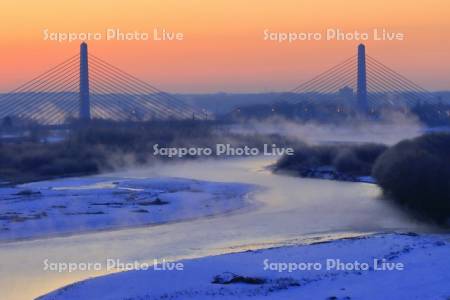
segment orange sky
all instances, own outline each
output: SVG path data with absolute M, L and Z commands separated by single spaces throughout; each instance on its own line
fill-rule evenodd
M 171 31 L 184 32 L 184 41 L 89 41 L 89 51 L 119 67 L 169 92 L 256 92 L 288 90 L 307 79 L 354 54 L 358 41 L 306 41 L 290 43 L 278 43 L 263 40 L 263 30 L 291 32 L 322 32 L 328 28 L 340 28 L 345 31 L 370 31 L 375 27 L 406 33 L 406 41 L 365 41 L 369 54 L 428 89 L 450 89 L 450 2 L 446 0 L 400 0 L 354 1 L 316 0 L 312 1 L 222 0 L 209 1 L 191 0 L 130 0 L 126 1 L 46 0 L 3 0 L 0 15 L 1 32 L 0 45 L 2 49 L 0 76 L 0 91 L 7 91 L 76 53 L 80 42 L 64 43 L 43 40 L 43 30 L 47 28 L 53 32 L 103 32 L 107 28 L 116 27 L 123 31 L 134 30 L 150 32 L 155 28 L 164 28 Z

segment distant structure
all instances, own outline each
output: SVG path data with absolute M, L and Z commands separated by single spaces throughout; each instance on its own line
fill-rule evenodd
M 343 88 L 339 89 L 338 94 L 339 96 L 344 98 L 351 99 L 353 97 L 354 93 L 352 88 L 348 86 L 344 86 Z
M 346 106 L 354 106 L 355 104 L 355 97 L 353 89 L 349 85 L 348 87 L 347 85 L 342 88 L 338 90 L 337 95 L 337 99 L 339 104 L 342 104 Z
M 25 125 L 34 124 L 55 126 L 69 124 L 71 120 L 79 118 L 82 122 L 93 119 L 99 119 L 126 122 L 133 122 L 159 120 L 177 120 L 200 119 L 204 120 L 215 118 L 203 110 L 187 103 L 122 70 L 106 61 L 88 52 L 88 45 L 82 42 L 79 52 L 7 93 L 0 95 L 0 123 L 10 126 L 15 123 Z M 357 53 L 322 73 L 304 82 L 285 94 L 278 101 L 295 102 L 302 103 L 302 110 L 311 115 L 310 106 L 321 102 L 326 105 L 334 104 L 337 113 L 355 112 L 355 107 L 363 114 L 368 114 L 376 117 L 378 112 L 387 107 L 403 111 L 424 104 L 437 104 L 429 109 L 436 118 L 448 118 L 450 114 L 447 108 L 443 109 L 441 101 L 433 94 L 366 53 L 365 45 L 359 44 Z
M 358 47 L 357 66 L 357 102 L 359 109 L 363 112 L 368 112 L 367 86 L 366 67 L 366 60 L 365 45 L 361 43 Z
M 83 42 L 80 46 L 80 81 L 79 85 L 80 101 L 80 105 L 79 116 L 81 120 L 91 120 L 90 103 L 89 80 L 88 56 L 87 43 Z

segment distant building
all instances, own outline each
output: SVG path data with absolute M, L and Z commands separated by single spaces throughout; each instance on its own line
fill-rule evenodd
M 351 87 L 347 86 L 341 88 L 338 92 L 339 97 L 351 99 L 353 99 L 354 95 L 353 89 Z
M 347 86 L 345 86 L 339 90 L 337 94 L 339 103 L 346 107 L 353 107 L 355 104 L 355 96 L 354 91 L 351 87 Z

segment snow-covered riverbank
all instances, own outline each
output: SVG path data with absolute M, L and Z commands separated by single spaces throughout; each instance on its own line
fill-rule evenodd
M 119 230 L 98 230 L 84 234 L 72 234 L 61 237 L 5 242 L 0 242 L 0 290 L 2 299 L 15 300 L 32 299 L 74 282 L 112 273 L 105 269 L 70 272 L 54 272 L 46 269 L 45 262 L 103 262 L 107 259 L 142 263 L 165 259 L 176 261 L 278 246 L 295 245 L 317 237 L 334 238 L 378 232 L 406 231 L 429 232 L 434 230 L 410 218 L 381 198 L 379 188 L 372 184 L 309 179 L 278 175 L 268 172 L 265 166 L 274 163 L 271 159 L 252 158 L 240 160 L 214 161 L 189 161 L 140 170 L 133 170 L 108 175 L 107 181 L 154 178 L 166 179 L 175 177 L 192 178 L 194 182 L 239 182 L 264 187 L 264 191 L 251 194 L 250 205 L 227 214 L 219 213 L 213 217 L 191 219 L 183 222 L 169 222 L 156 226 L 133 226 Z M 218 275 L 225 271 L 235 272 L 240 271 L 224 265 L 213 275 Z M 169 204 L 157 206 L 142 206 L 147 209 L 169 208 Z M 174 288 L 178 280 L 172 272 Z M 212 280 L 207 272 L 206 284 Z M 140 213 L 128 212 L 133 216 L 140 216 Z M 94 217 L 106 217 L 103 215 L 87 215 Z M 180 277 L 180 287 L 185 279 Z M 26 186 L 32 190 L 39 187 Z M 152 282 L 144 281 L 146 287 Z M 210 268 L 207 264 L 199 267 Z
M 450 295 L 450 272 L 450 261 L 447 256 L 450 251 L 450 235 L 378 234 L 372 236 L 339 240 L 299 246 L 291 246 L 231 254 L 181 261 L 184 270 L 161 270 L 131 271 L 95 278 L 68 286 L 42 297 L 43 300 L 72 299 L 237 299 L 249 298 L 254 299 L 419 299 L 447 299 Z
M 98 177 L 84 177 L 31 183 L 9 188 L 0 188 L 0 240 L 7 240 L 42 237 L 150 224 L 155 224 L 178 221 L 229 212 L 242 207 L 246 204 L 247 196 L 254 186 L 244 184 L 212 182 L 177 178 L 142 178 L 138 179 Z

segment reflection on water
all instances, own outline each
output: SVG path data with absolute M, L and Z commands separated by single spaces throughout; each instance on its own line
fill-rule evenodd
M 264 191 L 257 194 L 255 198 L 265 204 L 262 208 L 245 214 L 232 217 L 238 219 L 241 226 L 247 225 L 251 231 L 261 227 L 265 239 L 271 234 L 275 237 L 284 236 L 291 233 L 295 236 L 299 234 L 336 231 L 376 231 L 396 229 L 421 229 L 422 225 L 416 223 L 381 198 L 381 191 L 376 185 L 370 184 L 299 178 L 273 174 L 264 167 L 275 161 L 265 158 L 249 158 L 240 160 L 234 160 L 190 162 L 168 165 L 163 165 L 155 169 L 137 170 L 122 173 L 119 175 L 144 177 L 161 175 L 166 176 L 174 176 L 216 181 L 232 181 L 250 183 L 266 187 Z
M 253 183 L 266 188 L 255 195 L 254 200 L 260 204 L 254 209 L 249 209 L 230 214 L 184 222 L 106 232 L 102 232 L 41 240 L 0 244 L 0 259 L 2 263 L 0 271 L 0 287 L 3 299 L 29 299 L 69 283 L 105 273 L 95 271 L 67 273 L 43 272 L 43 261 L 48 258 L 52 262 L 103 262 L 108 258 L 132 261 L 150 262 L 154 259 L 177 259 L 195 257 L 279 245 L 313 241 L 325 237 L 334 237 L 338 234 L 386 231 L 395 229 L 414 231 L 426 229 L 421 225 L 414 222 L 393 208 L 386 202 L 379 199 L 380 191 L 377 186 L 363 183 L 352 183 L 290 177 L 271 174 L 262 167 L 272 162 L 266 159 L 254 158 L 248 159 L 201 162 L 197 161 L 122 172 L 118 175 L 134 177 L 164 176 L 183 177 L 217 181 L 228 181 Z

